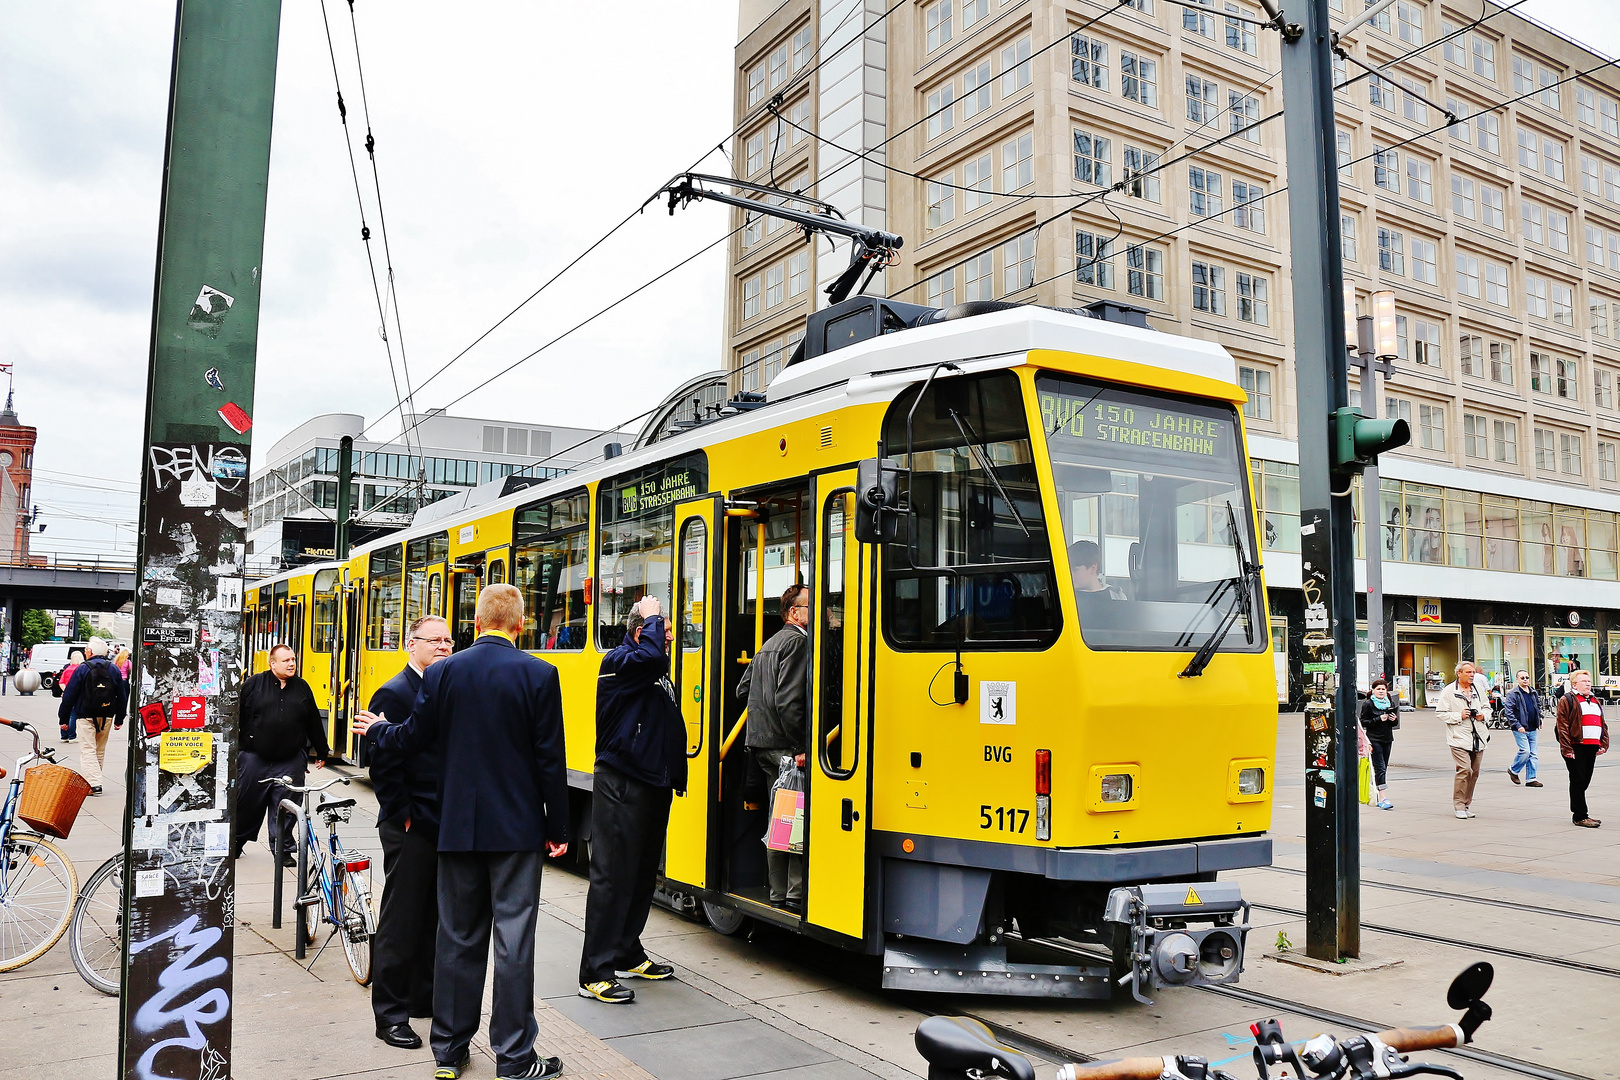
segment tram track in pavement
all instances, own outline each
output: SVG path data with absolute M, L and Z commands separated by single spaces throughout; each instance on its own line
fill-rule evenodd
M 1363 929 L 1417 940 L 1563 968 L 1569 970 L 1575 970 L 1620 979 L 1620 969 L 1561 957 L 1552 956 L 1478 942 L 1446 937 L 1416 930 L 1362 921 L 1360 925 Z M 1253 901 L 1253 908 L 1305 919 L 1308 913 L 1303 910 Z
M 1620 918 L 1491 898 L 1396 883 L 1376 881 L 1362 878 L 1361 886 L 1495 907 L 1504 909 L 1620 927 Z M 1272 865 L 1259 868 L 1303 877 L 1305 871 L 1301 869 Z

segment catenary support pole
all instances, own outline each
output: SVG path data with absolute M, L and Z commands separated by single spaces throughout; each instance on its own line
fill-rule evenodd
M 221 1080 L 232 1075 L 234 876 L 232 859 L 248 480 L 266 200 L 280 0 L 181 0 L 178 7 L 160 213 L 142 467 L 132 732 L 125 821 L 124 930 L 119 1051 L 121 1077 Z
M 1304 619 L 1304 666 L 1307 692 L 1306 771 L 1307 953 L 1328 960 L 1359 956 L 1359 871 L 1358 760 L 1355 733 L 1355 627 L 1353 519 L 1348 479 L 1335 479 L 1329 417 L 1348 402 L 1348 390 L 1337 164 L 1335 146 L 1328 0 L 1300 0 L 1289 5 L 1282 52 L 1285 139 L 1288 185 L 1299 445 Z
M 1389 677 L 1389 666 L 1386 662 L 1384 628 L 1382 566 L 1382 504 L 1378 465 L 1375 461 L 1364 469 L 1362 477 L 1362 502 L 1365 586 L 1368 630 L 1367 657 L 1370 678 L 1381 673 Z M 1379 375 L 1386 373 L 1387 363 L 1376 358 L 1375 336 L 1372 315 L 1357 317 L 1357 365 L 1360 370 L 1362 412 L 1368 419 L 1377 418 L 1380 399 Z M 1395 693 L 1394 679 L 1390 678 L 1389 691 Z
M 353 437 L 345 434 L 340 440 L 337 482 L 338 486 L 336 527 L 334 548 L 336 559 L 340 562 L 347 561 L 350 551 L 350 520 L 352 513 Z

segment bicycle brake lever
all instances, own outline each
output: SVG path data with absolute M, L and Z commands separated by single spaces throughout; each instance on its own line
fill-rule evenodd
M 1391 1078 L 1405 1077 L 1425 1073 L 1453 1078 L 1453 1080 L 1464 1080 L 1463 1074 L 1456 1070 L 1446 1066 L 1426 1063 L 1413 1063 L 1400 1066 L 1391 1066 L 1389 1073 Z

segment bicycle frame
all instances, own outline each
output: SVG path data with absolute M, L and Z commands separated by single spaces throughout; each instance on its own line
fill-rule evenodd
M 40 761 L 55 762 L 49 747 L 42 750 L 37 729 L 23 721 L 0 721 L 21 732 L 31 733 L 33 738 L 33 749 L 17 760 L 15 768 L 8 781 L 4 800 L 0 804 L 0 849 L 10 837 L 16 825 L 16 812 L 27 768 Z M 4 894 L 10 875 L 10 868 L 4 860 L 0 860 L 0 894 Z

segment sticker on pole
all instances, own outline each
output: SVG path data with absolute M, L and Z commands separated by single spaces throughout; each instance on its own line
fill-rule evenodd
M 177 698 L 171 709 L 171 728 L 177 730 L 196 730 L 205 727 L 206 709 L 205 699 L 199 695 Z
M 204 283 L 187 318 L 187 323 L 190 328 L 212 339 L 217 337 L 220 328 L 234 303 L 233 297 Z
M 1016 682 L 1004 682 L 982 681 L 980 685 L 981 689 L 981 724 L 1012 725 L 1016 724 Z
M 162 896 L 164 891 L 164 872 L 162 869 L 142 870 L 135 872 L 134 895 L 138 898 Z
M 186 774 L 195 773 L 211 762 L 213 755 L 213 734 L 209 732 L 191 731 L 169 731 L 161 735 L 158 765 L 160 770 L 175 774 Z

